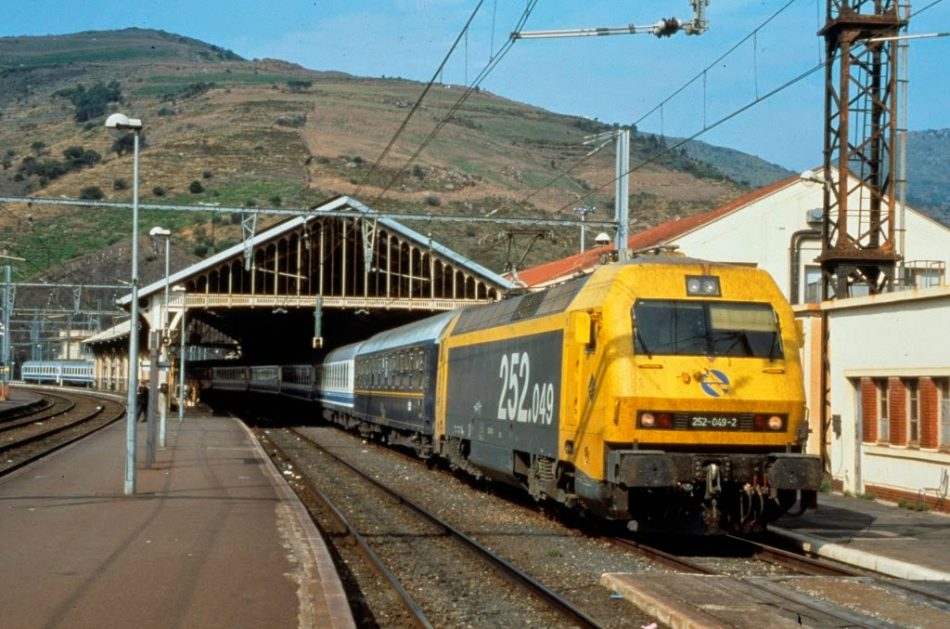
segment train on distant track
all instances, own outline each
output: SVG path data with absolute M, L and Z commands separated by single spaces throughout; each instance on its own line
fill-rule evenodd
M 93 385 L 95 380 L 93 360 L 32 360 L 23 362 L 21 369 L 21 380 L 26 383 L 89 386 Z
M 209 386 L 216 392 L 246 391 L 295 397 L 317 403 L 324 419 L 388 443 L 411 448 L 421 458 L 437 457 L 453 468 L 522 488 L 533 497 L 628 523 L 630 530 L 721 533 L 758 531 L 798 503 L 801 509 L 814 506 L 821 478 L 820 458 L 805 452 L 808 429 L 800 357 L 802 330 L 774 281 L 764 270 L 684 258 L 648 258 L 601 266 L 592 273 L 551 288 L 492 303 L 439 314 L 330 351 L 315 365 L 226 366 L 214 368 Z

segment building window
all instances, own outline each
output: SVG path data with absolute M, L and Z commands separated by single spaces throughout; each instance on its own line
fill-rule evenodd
M 875 386 L 877 390 L 878 422 L 878 442 L 889 442 L 888 401 L 888 379 L 874 379 Z
M 940 446 L 946 448 L 950 448 L 950 378 L 945 377 L 935 379 L 939 397 L 939 424 Z
M 819 266 L 806 265 L 804 272 L 804 303 L 819 303 L 821 299 L 822 277 L 821 270 Z
M 907 425 L 908 429 L 907 438 L 907 443 L 917 445 L 920 441 L 920 399 L 918 381 L 917 379 L 904 379 Z

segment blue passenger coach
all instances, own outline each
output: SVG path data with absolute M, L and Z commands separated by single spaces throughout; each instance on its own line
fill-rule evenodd
M 354 414 L 387 436 L 390 442 L 401 441 L 404 434 L 413 436 L 406 444 L 416 449 L 423 456 L 430 455 L 435 416 L 434 404 L 436 385 L 439 343 L 447 326 L 458 315 L 458 311 L 443 313 L 375 335 L 361 345 L 355 356 L 355 379 Z

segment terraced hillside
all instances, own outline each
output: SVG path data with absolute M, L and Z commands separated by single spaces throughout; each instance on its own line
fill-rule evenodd
M 107 113 L 120 110 L 145 121 L 144 144 L 141 154 L 141 199 L 146 202 L 233 207 L 309 207 L 337 194 L 349 194 L 382 211 L 440 214 L 574 217 L 573 207 L 596 205 L 601 219 L 613 214 L 613 150 L 609 147 L 584 160 L 591 147 L 584 139 L 612 127 L 596 121 L 552 113 L 485 92 L 474 92 L 459 105 L 464 90 L 455 85 L 436 85 L 430 90 L 386 159 L 376 162 L 423 92 L 422 84 L 393 78 L 361 78 L 333 72 L 315 72 L 277 60 L 244 60 L 218 47 L 160 31 L 131 29 L 60 36 L 0 38 L 0 194 L 128 201 L 131 196 L 131 146 L 102 126 Z M 667 152 L 662 138 L 635 134 L 631 164 L 638 165 L 631 182 L 631 213 L 634 232 L 672 217 L 704 211 L 743 193 L 745 185 L 683 151 Z M 0 212 L 0 246 L 31 261 L 17 270 L 21 278 L 122 241 L 131 230 L 128 211 L 7 204 Z M 240 240 L 239 213 L 144 213 L 143 231 L 157 223 L 173 228 L 198 256 L 208 255 Z M 505 229 L 433 222 L 412 226 L 500 272 L 508 264 Z M 522 264 L 534 264 L 577 249 L 578 229 L 543 234 Z M 515 249 L 525 249 L 539 234 L 512 235 Z

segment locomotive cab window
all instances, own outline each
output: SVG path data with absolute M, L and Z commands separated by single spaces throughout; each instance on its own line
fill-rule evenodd
M 634 345 L 635 353 L 649 355 L 701 355 L 779 359 L 783 357 L 780 329 L 777 315 L 769 304 L 707 301 L 639 300 L 633 306 Z

